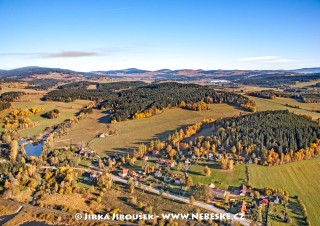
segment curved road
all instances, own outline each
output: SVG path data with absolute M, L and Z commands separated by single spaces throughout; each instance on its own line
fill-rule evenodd
M 227 212 L 227 211 L 205 203 L 197 201 L 195 201 L 192 205 L 211 211 L 215 213 L 222 214 L 229 214 L 229 216 L 233 219 L 234 219 L 235 215 Z M 180 201 L 186 203 L 190 204 L 189 198 L 178 196 L 163 192 L 162 195 L 163 197 L 167 197 L 167 198 Z M 136 187 L 149 192 L 160 195 L 160 191 L 158 190 L 142 184 L 139 186 L 134 186 Z M 233 221 L 231 222 L 239 221 L 242 225 L 246 226 L 250 226 L 252 223 L 252 221 L 244 218 L 242 219 L 231 220 Z M 90 167 L 90 169 L 82 168 L 77 168 L 73 167 L 73 169 L 82 170 L 86 171 L 87 172 L 104 172 L 99 169 L 94 167 Z M 112 176 L 113 180 L 118 182 L 127 184 L 127 180 L 124 179 L 120 177 L 113 175 Z M 39 168 L 46 169 L 57 169 L 62 167 L 47 166 L 43 166 Z

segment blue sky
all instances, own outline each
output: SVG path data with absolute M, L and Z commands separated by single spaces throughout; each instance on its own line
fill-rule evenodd
M 164 68 L 177 69 L 187 68 L 194 69 L 288 69 L 320 66 L 320 0 L 183 0 L 147 0 L 143 1 L 135 0 L 86 0 L 0 0 L 0 69 L 7 69 L 26 66 L 40 66 L 65 68 L 82 71 L 120 69 L 134 67 L 144 69 L 155 70 Z

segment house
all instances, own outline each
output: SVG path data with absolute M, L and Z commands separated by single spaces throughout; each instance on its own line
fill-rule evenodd
M 169 183 L 171 182 L 172 178 L 170 177 L 164 177 L 164 182 Z
M 160 158 L 155 161 L 159 164 L 162 164 L 168 167 L 172 167 L 177 163 L 173 160 L 168 160 Z
M 159 154 L 159 151 L 157 150 L 153 150 L 152 152 L 152 156 L 153 155 L 155 156 Z
M 238 206 L 238 213 L 240 213 L 245 214 L 247 209 L 247 207 L 246 209 L 247 205 L 245 201 L 241 201 Z
M 144 155 L 144 157 L 143 155 L 141 159 L 144 161 L 147 161 L 148 160 L 148 156 Z
M 174 183 L 177 184 L 181 184 L 182 183 L 181 178 L 175 178 Z
M 90 179 L 92 179 L 97 180 L 102 173 L 103 172 L 92 171 L 90 174 Z
M 128 174 L 129 170 L 124 168 L 123 168 L 121 172 L 120 171 L 119 176 L 124 177 L 126 177 Z
M 213 159 L 214 156 L 213 153 L 209 153 L 208 156 L 209 159 Z
M 88 177 L 83 177 L 82 181 L 85 182 L 89 182 L 90 180 L 90 178 Z
M 136 177 L 137 175 L 138 174 L 134 171 L 130 170 L 128 170 L 127 175 L 131 177 Z
M 224 190 L 217 188 L 213 188 L 212 190 L 212 194 L 213 198 L 221 198 L 221 199 L 225 198 L 228 192 Z
M 215 186 L 212 182 L 209 186 L 211 188 L 215 188 Z
M 218 154 L 217 156 L 216 154 L 216 160 L 219 161 L 220 161 L 223 156 L 222 154 Z
M 163 164 L 167 161 L 166 160 L 162 158 L 159 158 L 155 161 L 159 164 Z
M 154 176 L 158 178 L 162 177 L 162 175 L 161 171 L 156 171 L 154 174 Z
M 247 187 L 245 185 L 241 185 L 239 188 L 240 192 L 240 196 L 245 196 L 247 192 Z
M 239 161 L 244 162 L 245 160 L 246 159 L 242 156 L 238 155 L 237 157 Z
M 85 149 L 86 148 L 82 147 L 79 152 L 80 155 L 84 155 L 85 153 Z
M 167 160 L 165 163 L 166 166 L 168 167 L 172 167 L 177 163 L 173 160 Z
M 268 205 L 269 203 L 268 199 L 264 198 L 263 198 L 259 200 L 259 205 Z
M 279 204 L 280 202 L 279 197 L 277 196 L 275 196 L 271 198 L 270 201 L 271 202 L 276 203 L 274 204 Z

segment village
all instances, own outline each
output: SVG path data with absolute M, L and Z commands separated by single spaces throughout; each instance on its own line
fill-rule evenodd
M 247 219 L 253 220 L 257 222 L 265 223 L 270 216 L 282 222 L 289 223 L 290 219 L 288 218 L 287 209 L 289 200 L 287 192 L 270 188 L 253 188 L 246 181 L 238 187 L 230 186 L 227 189 L 221 188 L 221 181 L 216 180 L 208 184 L 194 184 L 191 177 L 188 175 L 188 171 L 193 164 L 205 164 L 209 162 L 219 162 L 222 155 L 214 155 L 210 153 L 206 156 L 198 158 L 190 151 L 185 156 L 181 150 L 179 153 L 180 160 L 175 160 L 169 159 L 167 153 L 156 150 L 153 150 L 149 153 L 135 159 L 126 154 L 114 154 L 101 158 L 91 150 L 87 152 L 85 147 L 79 150 L 79 155 L 86 155 L 87 160 L 91 160 L 92 165 L 97 169 L 105 170 L 109 171 L 113 175 L 124 179 L 135 186 L 145 185 L 163 192 L 181 197 L 191 197 L 197 200 L 216 207 L 233 214 L 242 214 Z M 85 183 L 95 184 L 102 173 L 97 171 L 86 174 L 81 181 Z M 244 164 L 254 164 L 251 159 L 247 160 L 241 159 Z M 229 159 L 234 156 L 228 154 Z

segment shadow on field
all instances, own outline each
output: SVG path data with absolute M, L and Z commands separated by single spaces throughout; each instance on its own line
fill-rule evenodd
M 110 123 L 110 110 L 106 110 L 101 112 L 101 113 L 106 114 L 105 116 L 98 118 L 98 122 L 101 123 L 106 123 L 104 124 Z

